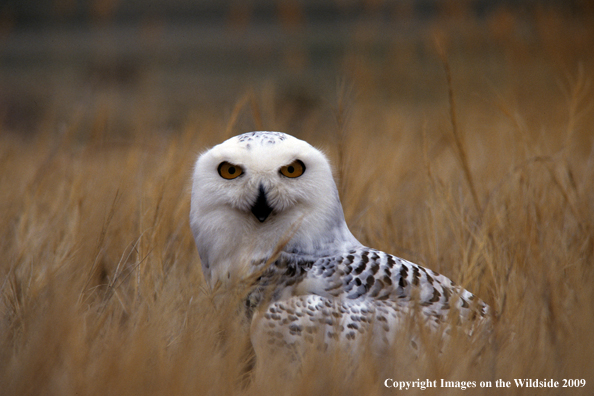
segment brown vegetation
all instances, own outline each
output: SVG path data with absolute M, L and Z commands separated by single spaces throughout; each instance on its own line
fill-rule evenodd
M 406 381 L 422 380 L 475 381 L 477 388 L 465 390 L 471 394 L 524 394 L 512 384 L 514 379 L 586 379 L 585 389 L 538 389 L 530 394 L 592 394 L 594 383 L 594 118 L 592 89 L 594 36 L 590 19 L 568 22 L 568 17 L 543 11 L 534 15 L 537 37 L 523 42 L 521 18 L 510 11 L 500 11 L 482 27 L 465 19 L 428 28 L 418 47 L 399 42 L 380 60 L 359 48 L 344 54 L 345 83 L 338 100 L 308 102 L 298 96 L 283 101 L 274 86 L 266 84 L 248 90 L 226 114 L 194 108 L 174 131 L 164 131 L 153 124 L 159 106 L 140 99 L 126 107 L 127 98 L 95 90 L 90 101 L 73 107 L 65 123 L 50 111 L 28 127 L 38 131 L 22 137 L 5 129 L 0 132 L 0 390 L 3 395 L 394 394 L 383 386 L 385 378 Z M 198 152 L 231 136 L 257 128 L 283 130 L 326 150 L 334 165 L 348 224 L 361 242 L 439 271 L 484 299 L 496 312 L 491 343 L 479 349 L 463 337 L 458 338 L 440 355 L 431 352 L 414 359 L 395 353 L 379 366 L 363 357 L 355 364 L 323 355 L 309 361 L 299 378 L 288 380 L 280 366 L 269 364 L 258 377 L 245 380 L 245 347 L 250 342 L 236 311 L 236 296 L 214 295 L 206 290 L 188 222 L 190 170 Z M 442 58 L 450 68 L 447 78 L 435 47 L 434 29 L 441 31 Z M 513 381 L 510 389 L 480 388 L 479 381 Z M 407 394 L 460 394 L 460 389 L 408 390 Z M 406 76 L 429 95 L 416 98 Z

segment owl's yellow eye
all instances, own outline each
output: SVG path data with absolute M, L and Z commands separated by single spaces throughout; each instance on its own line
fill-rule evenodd
M 225 179 L 234 179 L 238 177 L 243 174 L 243 170 L 240 166 L 231 164 L 225 161 L 218 166 L 218 171 L 219 175 Z
M 285 176 L 291 178 L 295 178 L 300 176 L 304 173 L 306 168 L 302 161 L 298 160 L 294 160 L 291 164 L 284 166 L 280 168 L 280 173 Z

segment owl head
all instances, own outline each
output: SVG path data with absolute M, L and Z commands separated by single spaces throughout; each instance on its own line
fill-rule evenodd
M 320 256 L 326 254 L 333 254 L 347 246 L 360 246 L 358 242 L 348 230 L 329 162 L 323 153 L 306 142 L 280 132 L 251 132 L 234 137 L 214 147 L 200 155 L 196 162 L 193 174 L 190 221 L 206 280 L 212 285 L 218 280 L 224 281 L 231 278 L 244 276 L 261 263 L 266 261 L 281 244 L 284 251 L 293 254 Z

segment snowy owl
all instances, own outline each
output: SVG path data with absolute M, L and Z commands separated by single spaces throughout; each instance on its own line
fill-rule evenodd
M 380 349 L 391 344 L 394 334 L 407 316 L 414 316 L 430 328 L 436 329 L 450 317 L 450 323 L 478 323 L 488 320 L 489 308 L 485 303 L 444 276 L 400 258 L 362 245 L 353 235 L 347 226 L 329 162 L 323 153 L 306 142 L 281 132 L 251 132 L 231 138 L 200 155 L 195 164 L 191 199 L 190 222 L 200 257 L 205 278 L 211 287 L 233 281 L 253 279 L 253 287 L 245 302 L 251 321 L 251 339 L 257 354 L 258 348 L 307 344 L 319 340 L 326 343 L 354 344 L 367 337 Z

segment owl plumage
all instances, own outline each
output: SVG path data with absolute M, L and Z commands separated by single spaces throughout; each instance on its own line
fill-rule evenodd
M 391 344 L 394 336 L 407 318 L 417 319 L 431 329 L 446 329 L 452 324 L 468 324 L 469 331 L 488 321 L 489 307 L 478 298 L 443 275 L 392 255 L 363 246 L 348 229 L 329 163 L 323 153 L 303 141 L 280 132 L 251 132 L 234 137 L 200 155 L 194 168 L 190 220 L 206 280 L 212 288 L 216 284 L 253 278 L 252 290 L 245 302 L 251 317 L 251 338 L 256 350 L 279 346 L 297 346 L 318 341 L 327 346 L 333 343 L 344 345 L 356 344 L 358 340 L 370 339 L 379 351 Z

